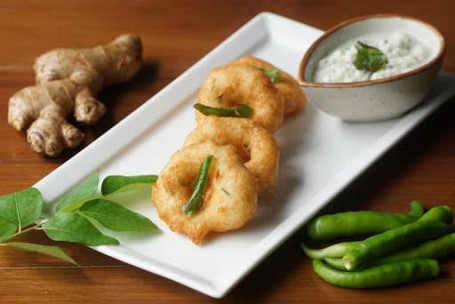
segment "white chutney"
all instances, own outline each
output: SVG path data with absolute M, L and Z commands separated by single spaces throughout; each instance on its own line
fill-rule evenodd
M 407 33 L 402 33 L 398 32 L 393 34 L 389 33 L 379 34 L 379 33 L 362 36 L 344 43 L 339 47 L 318 62 L 314 75 L 314 82 L 352 82 L 379 79 L 403 73 L 414 69 L 431 60 L 431 52 L 429 48 Z M 358 70 L 353 63 L 357 54 L 356 44 L 358 41 L 377 48 L 383 52 L 387 59 L 387 64 L 379 70 L 373 73 L 368 71 Z

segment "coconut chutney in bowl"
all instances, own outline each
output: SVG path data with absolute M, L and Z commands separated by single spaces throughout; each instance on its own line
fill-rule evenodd
M 299 81 L 309 101 L 322 111 L 347 121 L 368 122 L 394 118 L 402 115 L 423 101 L 436 77 L 441 66 L 445 48 L 444 38 L 437 29 L 421 20 L 405 16 L 389 15 L 372 15 L 351 19 L 333 27 L 312 44 L 302 59 L 299 70 Z

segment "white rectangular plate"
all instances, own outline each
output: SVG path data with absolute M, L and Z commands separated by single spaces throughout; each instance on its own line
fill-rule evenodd
M 441 74 L 430 95 L 425 102 L 401 118 L 384 122 L 360 124 L 345 123 L 335 118 L 322 113 L 309 104 L 303 113 L 288 118 L 276 135 L 280 147 L 281 157 L 278 186 L 260 198 L 258 210 L 253 219 L 243 228 L 234 232 L 216 235 L 201 246 L 196 246 L 186 237 L 172 232 L 158 217 L 148 198 L 144 198 L 130 207 L 150 218 L 162 229 L 162 233 L 146 238 L 134 239 L 123 237 L 119 246 L 101 246 L 94 249 L 107 255 L 176 281 L 213 297 L 222 297 L 245 275 L 395 143 L 455 93 L 455 77 L 445 74 Z M 211 69 L 229 62 L 245 54 L 251 54 L 267 60 L 295 76 L 303 53 L 322 32 L 306 25 L 269 13 L 263 13 L 254 18 L 178 78 L 105 134 L 37 184 L 46 201 L 53 201 L 96 170 L 100 172 L 101 178 L 111 174 L 135 175 L 140 174 L 159 174 L 173 153 L 179 149 L 188 133 L 195 127 L 193 104 L 199 87 Z

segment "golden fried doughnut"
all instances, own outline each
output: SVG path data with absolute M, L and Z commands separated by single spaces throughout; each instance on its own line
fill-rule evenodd
M 209 74 L 206 80 L 199 91 L 198 102 L 205 105 L 213 107 L 231 107 L 241 104 L 245 104 L 253 109 L 253 113 L 250 118 L 259 125 L 272 132 L 278 129 L 281 125 L 283 121 L 284 105 L 282 96 L 264 73 L 256 68 L 245 65 L 229 65 L 222 67 L 213 69 Z M 196 118 L 199 123 L 206 117 L 197 111 Z
M 252 173 L 244 166 L 242 160 L 233 146 L 229 145 L 220 146 L 210 141 L 198 144 L 188 145 L 172 155 L 171 159 L 160 175 L 152 190 L 152 200 L 161 219 L 168 224 L 171 230 L 182 233 L 187 234 L 194 243 L 199 244 L 204 237 L 211 231 L 222 232 L 240 228 L 250 219 L 256 210 L 258 193 L 256 179 Z M 198 174 L 200 165 L 209 154 L 214 156 L 211 164 L 206 188 L 204 192 L 202 206 L 198 214 L 188 217 L 181 209 L 191 196 L 193 189 L 193 184 Z
M 306 103 L 306 99 L 301 88 L 296 80 L 292 76 L 285 72 L 277 68 L 271 64 L 265 61 L 255 57 L 251 56 L 245 56 L 237 60 L 230 64 L 234 65 L 239 64 L 243 64 L 262 69 L 277 69 L 279 73 L 278 82 L 274 85 L 283 96 L 284 102 L 284 117 L 294 113 L 301 111 L 304 107 Z
M 246 155 L 245 167 L 257 177 L 259 193 L 275 185 L 277 178 L 279 159 L 279 150 L 276 142 L 272 134 L 265 129 L 257 125 L 252 121 L 246 118 L 219 117 L 209 116 L 190 133 L 185 142 L 185 145 L 193 144 L 211 140 L 221 145 L 229 144 L 234 146 L 239 150 L 241 155 Z

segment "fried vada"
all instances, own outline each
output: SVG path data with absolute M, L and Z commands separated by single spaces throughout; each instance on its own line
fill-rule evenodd
M 278 172 L 279 158 L 279 149 L 275 139 L 271 133 L 265 129 L 257 125 L 252 121 L 246 118 L 219 117 L 209 116 L 192 131 L 187 138 L 184 145 L 188 145 L 211 140 L 220 145 L 230 144 L 236 147 L 238 152 L 245 160 L 245 167 L 255 175 L 258 181 L 258 187 L 260 193 L 276 184 Z
M 213 69 L 208 76 L 201 88 L 198 95 L 198 102 L 204 105 L 212 107 L 231 107 L 245 104 L 252 108 L 253 112 L 249 118 L 259 125 L 272 132 L 278 129 L 281 125 L 283 121 L 284 106 L 283 97 L 264 72 L 251 66 L 237 64 L 239 65 L 229 65 Z M 203 121 L 206 116 L 199 112 L 195 112 L 198 123 Z
M 204 237 L 210 232 L 223 232 L 237 229 L 243 226 L 253 215 L 256 209 L 258 192 L 256 178 L 244 165 L 234 146 L 230 145 L 218 145 L 210 140 L 202 143 L 189 145 L 174 153 L 152 188 L 152 201 L 160 218 L 167 223 L 171 230 L 188 235 L 194 244 L 200 244 Z M 214 156 L 209 169 L 207 184 L 204 190 L 201 207 L 198 213 L 192 216 L 188 216 L 182 211 L 182 207 L 189 199 L 193 191 L 193 186 L 201 164 L 208 155 Z
M 301 88 L 296 80 L 292 76 L 285 72 L 277 68 L 271 64 L 261 59 L 257 58 L 253 56 L 244 56 L 231 63 L 233 65 L 246 65 L 254 67 L 260 69 L 265 70 L 269 70 L 278 69 L 278 77 L 277 81 L 274 85 L 283 96 L 284 104 L 284 115 L 285 117 L 301 111 L 304 107 L 306 103 L 306 99 L 304 94 Z

